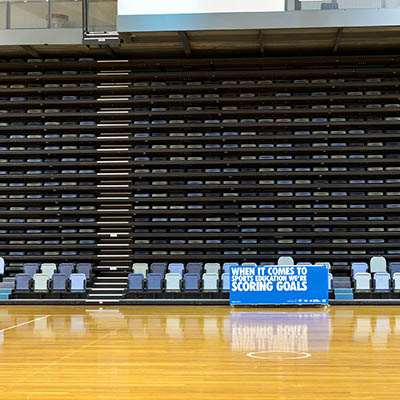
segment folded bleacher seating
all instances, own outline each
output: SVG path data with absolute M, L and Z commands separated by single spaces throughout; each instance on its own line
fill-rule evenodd
M 181 273 L 167 273 L 165 276 L 165 290 L 167 293 L 170 292 L 181 292 L 182 281 L 182 277 Z
M 86 291 L 86 280 L 87 282 L 86 275 L 83 273 L 72 273 L 70 276 L 70 292 L 73 293 L 85 293 Z
M 163 290 L 163 275 L 159 273 L 148 273 L 147 276 L 147 292 L 161 293 Z
M 144 277 L 142 273 L 130 273 L 128 276 L 128 292 L 143 293 L 145 288 L 144 283 Z
M 196 273 L 191 273 L 189 272 L 184 274 L 183 281 L 183 291 L 186 292 L 199 293 L 200 291 L 200 274 Z
M 218 277 L 218 273 L 208 273 L 208 272 L 203 274 L 202 278 L 203 284 L 202 283 L 203 288 L 203 292 L 218 292 L 218 284 L 219 280 Z
M 66 293 L 68 289 L 68 277 L 66 274 L 62 273 L 54 273 L 51 280 L 50 285 L 50 289 L 52 293 Z

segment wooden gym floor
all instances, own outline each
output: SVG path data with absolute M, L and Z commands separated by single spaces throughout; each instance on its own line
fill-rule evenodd
M 135 399 L 284 399 L 297 400 L 364 399 L 399 399 L 400 393 L 400 307 L 332 307 L 328 310 L 320 309 L 232 309 L 226 306 L 133 306 L 105 308 L 72 306 L 11 306 L 0 308 L 0 399 L 97 399 L 128 400 Z

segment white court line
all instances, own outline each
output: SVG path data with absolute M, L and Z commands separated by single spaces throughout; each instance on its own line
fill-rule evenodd
M 249 357 L 258 359 L 273 360 L 279 361 L 282 360 L 289 360 L 302 359 L 306 358 L 311 357 L 311 354 L 306 352 L 286 351 L 282 351 L 274 350 L 272 351 L 265 351 L 251 352 L 246 355 Z M 273 357 L 272 354 L 274 354 L 275 353 L 284 353 L 292 355 L 293 356 L 281 357 Z M 261 354 L 266 354 L 266 356 L 262 356 Z M 271 356 L 268 356 L 268 354 L 271 354 Z
M 46 315 L 41 317 L 22 323 L 0 330 L 0 333 L 2 333 L 9 330 L 23 326 L 33 322 L 48 318 L 49 317 L 52 315 Z

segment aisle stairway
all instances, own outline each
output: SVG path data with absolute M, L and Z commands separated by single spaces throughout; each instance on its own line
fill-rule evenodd
M 127 273 L 123 272 L 113 271 L 103 271 L 99 272 L 92 285 L 92 287 L 88 289 L 88 298 L 85 302 L 105 304 L 106 303 L 117 303 L 124 298 L 127 287 L 128 282 Z

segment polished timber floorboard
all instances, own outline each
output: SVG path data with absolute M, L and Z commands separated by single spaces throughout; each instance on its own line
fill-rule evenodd
M 201 306 L 135 306 L 100 308 L 93 306 L 11 306 L 0 308 L 0 399 L 115 399 L 284 399 L 297 400 L 364 399 L 400 399 L 400 307 L 347 307 L 336 306 L 329 309 L 259 309 Z

